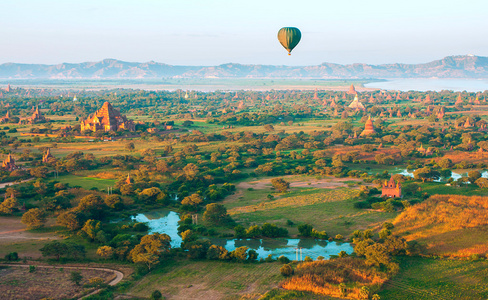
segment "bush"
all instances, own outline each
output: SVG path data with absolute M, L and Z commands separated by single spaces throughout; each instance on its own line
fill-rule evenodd
M 287 277 L 292 276 L 294 272 L 292 267 L 288 264 L 284 264 L 280 269 L 280 272 L 282 276 Z
M 290 261 L 291 260 L 286 257 L 282 255 L 283 256 L 278 257 L 278 260 L 280 263 L 287 264 L 290 262 Z
M 155 290 L 151 295 L 150 299 L 153 300 L 158 300 L 163 298 L 161 292 L 157 290 Z
M 19 260 L 18 253 L 16 252 L 12 252 L 10 253 L 5 255 L 5 260 L 10 261 L 17 261 Z

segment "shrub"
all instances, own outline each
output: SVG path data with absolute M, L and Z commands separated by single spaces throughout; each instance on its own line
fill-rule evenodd
M 290 262 L 290 261 L 291 260 L 286 257 L 282 255 L 283 256 L 278 257 L 278 260 L 280 263 L 287 264 Z
M 149 299 L 153 300 L 157 300 L 162 299 L 162 295 L 160 291 L 156 290 L 151 294 L 151 298 Z
M 285 264 L 280 268 L 280 272 L 282 276 L 287 277 L 288 277 L 294 274 L 294 270 L 293 269 L 289 264 Z

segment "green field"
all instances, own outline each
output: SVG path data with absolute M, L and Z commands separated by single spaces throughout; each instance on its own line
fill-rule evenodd
M 440 260 L 421 258 L 401 258 L 400 265 L 400 271 L 394 278 L 385 285 L 379 294 L 382 299 L 411 300 L 416 299 L 428 300 L 429 299 L 488 299 L 488 261 L 450 260 L 444 259 Z
M 266 222 L 270 222 L 275 223 L 279 226 L 285 226 L 287 221 L 290 220 L 297 224 L 307 223 L 312 225 L 318 230 L 324 230 L 330 235 L 340 234 L 344 236 L 349 236 L 354 230 L 363 230 L 381 225 L 384 221 L 393 219 L 398 214 L 395 212 L 386 212 L 360 209 L 354 208 L 354 204 L 357 200 L 352 199 L 358 190 L 343 189 L 303 189 L 301 193 L 295 192 L 289 196 L 287 195 L 277 200 L 269 200 L 251 205 L 252 197 L 248 195 L 262 196 L 266 194 L 263 190 L 243 191 L 244 196 L 242 196 L 235 202 L 228 203 L 229 212 L 236 221 L 246 227 L 255 224 L 262 224 Z M 287 226 L 290 234 L 298 234 L 297 226 Z M 241 203 L 243 207 L 238 207 L 235 203 Z
M 61 182 L 66 183 L 73 187 L 76 186 L 80 186 L 85 189 L 96 188 L 100 190 L 106 190 L 108 186 L 113 187 L 117 180 L 109 179 L 103 179 L 91 177 L 84 177 L 73 175 L 65 175 L 55 179 Z
M 138 297 L 149 297 L 152 292 L 157 289 L 167 298 L 186 299 L 256 299 L 273 288 L 277 287 L 282 278 L 279 271 L 281 264 L 277 262 L 260 264 L 256 263 L 237 263 L 213 261 L 190 261 L 174 261 L 150 274 L 134 284 L 125 294 Z

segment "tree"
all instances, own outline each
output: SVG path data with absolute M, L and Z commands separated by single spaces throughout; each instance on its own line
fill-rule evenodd
M 488 179 L 484 178 L 480 178 L 476 180 L 475 183 L 478 187 L 483 188 L 488 188 Z
M 136 149 L 135 148 L 135 147 L 133 142 L 130 142 L 125 145 L 125 149 L 131 152 Z
M 284 264 L 280 269 L 280 272 L 282 276 L 287 277 L 292 276 L 294 272 L 292 267 L 288 264 Z
M 422 180 L 422 182 L 434 180 L 438 180 L 440 178 L 440 174 L 438 171 L 432 170 L 432 169 L 428 167 L 423 167 L 425 168 L 420 168 L 415 171 L 414 172 L 414 178 L 418 180 Z
M 112 247 L 108 246 L 102 246 L 98 248 L 96 254 L 105 259 L 109 259 L 113 257 L 114 253 L 114 249 Z
M 473 184 L 480 178 L 481 178 L 481 173 L 479 171 L 473 170 L 468 172 L 468 177 L 469 181 Z
M 41 167 L 38 167 L 30 169 L 30 174 L 35 177 L 38 178 L 45 178 L 48 172 L 48 171 L 47 167 L 43 166 L 39 166 Z
M 72 231 L 74 231 L 80 228 L 82 223 L 81 221 L 81 217 L 78 212 L 74 211 L 68 211 L 61 214 L 57 217 L 56 222 L 57 224 L 67 228 Z
M 230 254 L 231 258 L 232 258 L 238 261 L 238 262 L 242 262 L 246 261 L 247 257 L 247 253 L 248 247 L 244 246 L 236 248 L 234 251 L 233 250 Z
M 130 256 L 133 262 L 138 263 L 143 263 L 149 268 L 153 265 L 159 262 L 159 258 L 168 253 L 171 247 L 171 239 L 168 235 L 164 234 L 154 233 L 155 234 L 146 235 L 142 238 L 139 244 L 135 246 L 133 250 L 130 251 Z
M 203 217 L 204 221 L 214 225 L 221 225 L 229 223 L 232 219 L 230 217 L 227 213 L 225 206 L 220 204 L 213 203 L 211 204 L 206 205 L 206 210 L 203 215 Z
M 274 129 L 273 125 L 269 124 L 265 124 L 267 125 L 264 125 L 264 129 L 269 132 L 274 131 Z
M 158 255 L 150 253 L 139 253 L 131 256 L 134 263 L 144 263 L 150 271 L 151 267 L 159 262 L 159 258 Z
M 46 217 L 44 211 L 43 211 L 38 208 L 34 208 L 29 210 L 23 214 L 21 221 L 23 224 L 27 225 L 29 229 L 35 229 L 40 228 L 44 226 L 46 222 Z
M 229 255 L 229 253 L 224 247 L 215 245 L 211 245 L 207 251 L 207 259 L 214 260 L 226 260 L 230 258 Z
M 16 198 L 11 197 L 6 199 L 1 203 L 0 204 L 0 213 L 7 214 L 12 214 L 12 213 L 14 209 L 18 204 Z
M 192 206 L 196 206 L 201 203 L 203 202 L 203 201 L 200 195 L 195 193 L 196 194 L 193 194 L 184 198 L 181 203 L 184 205 Z
M 123 206 L 123 205 L 122 201 L 119 195 L 109 195 L 105 197 L 104 202 L 107 206 L 111 208 L 116 210 L 120 210 Z
M 195 179 L 198 173 L 198 166 L 192 163 L 188 163 L 183 169 L 184 175 L 185 173 L 186 180 L 190 181 L 194 179 Z
M 80 272 L 74 271 L 70 273 L 70 280 L 78 286 L 80 285 L 80 283 L 83 279 L 83 277 Z
M 53 242 L 46 243 L 40 250 L 43 256 L 54 256 L 59 261 L 61 256 L 67 254 L 68 249 L 67 245 L 58 241 L 51 241 Z
M 158 300 L 162 299 L 162 295 L 160 291 L 156 290 L 151 294 L 151 298 L 149 299 L 154 300 Z
M 303 225 L 299 225 L 298 228 L 300 235 L 304 237 L 310 237 L 312 234 L 313 226 L 308 224 L 301 224 Z
M 86 196 L 81 199 L 77 207 L 77 210 L 84 213 L 93 218 L 97 219 L 101 217 L 105 205 L 104 204 L 103 200 L 97 195 L 92 194 Z
M 287 191 L 289 189 L 290 183 L 286 181 L 282 178 L 273 178 L 271 181 L 272 184 L 275 189 L 283 193 Z
M 82 231 L 86 233 L 86 234 L 92 241 L 96 238 L 99 231 L 101 231 L 101 222 L 96 220 L 94 220 L 90 219 L 86 221 L 82 229 Z

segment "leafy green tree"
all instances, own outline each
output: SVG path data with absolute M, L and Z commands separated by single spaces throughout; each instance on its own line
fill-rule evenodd
M 226 260 L 230 258 L 229 256 L 229 252 L 223 247 L 215 245 L 211 245 L 207 251 L 207 259 L 214 260 Z
M 109 246 L 102 246 L 98 248 L 96 254 L 97 252 L 97 255 L 105 259 L 109 259 L 113 257 L 114 255 L 114 248 L 113 248 Z
M 480 178 L 481 178 L 481 174 L 480 172 L 476 170 L 473 170 L 468 172 L 468 177 L 469 181 L 473 184 Z
M 53 256 L 59 261 L 61 256 L 67 254 L 68 249 L 67 245 L 58 241 L 53 241 L 45 244 L 40 250 L 43 256 Z
M 235 228 L 234 226 L 235 236 L 238 239 L 245 238 L 246 236 L 246 232 L 245 228 L 241 225 L 237 225 Z
M 283 193 L 287 191 L 289 189 L 290 183 L 286 181 L 282 178 L 273 178 L 271 181 L 272 184 L 275 189 Z
M 294 272 L 292 267 L 288 264 L 284 264 L 280 269 L 280 272 L 282 276 L 287 277 L 292 276 Z
M 248 253 L 247 255 L 247 253 L 248 247 L 243 246 L 237 248 L 233 251 L 230 254 L 231 258 L 232 258 L 239 262 L 243 262 L 247 260 Z
M 78 286 L 80 285 L 80 283 L 83 279 L 83 277 L 80 272 L 74 271 L 70 273 L 70 280 Z
M 143 263 L 150 269 L 152 265 L 157 264 L 162 256 L 168 253 L 171 247 L 171 239 L 168 235 L 164 234 L 154 233 L 155 234 L 146 235 L 141 239 L 140 243 L 131 250 L 129 255 L 134 263 Z
M 96 220 L 90 219 L 86 221 L 82 229 L 81 229 L 92 241 L 96 238 L 99 231 L 101 231 L 101 222 Z
M 35 229 L 40 228 L 44 226 L 46 222 L 46 217 L 44 211 L 43 211 L 38 208 L 33 208 L 24 213 L 21 220 L 22 223 L 28 226 L 29 229 Z
M 262 232 L 261 233 L 261 228 L 257 225 L 252 225 L 254 226 L 250 226 L 246 231 L 246 237 L 251 238 L 255 238 L 261 236 Z
M 104 198 L 104 203 L 109 207 L 116 210 L 119 210 L 123 208 L 123 204 L 120 196 L 118 195 L 109 195 Z
M 488 188 L 488 179 L 484 178 L 480 178 L 476 180 L 475 183 L 478 187 L 483 188 Z
M 298 230 L 301 236 L 306 237 L 310 237 L 312 234 L 313 226 L 309 224 L 303 224 L 298 226 Z
M 11 197 L 6 199 L 1 203 L 0 204 L 0 213 L 7 214 L 12 214 L 14 209 L 18 204 L 16 198 Z
M 428 167 L 423 167 L 425 168 L 420 168 L 415 171 L 414 172 L 414 178 L 418 180 L 422 180 L 422 182 L 434 180 L 438 180 L 440 177 L 440 173 Z
M 30 169 L 30 174 L 35 177 L 38 178 L 46 178 L 48 173 L 48 168 L 44 166 L 39 166 L 41 167 L 38 167 Z
M 56 222 L 57 224 L 67 228 L 72 231 L 78 230 L 81 226 L 82 222 L 81 220 L 81 216 L 78 212 L 74 211 L 68 211 L 61 214 L 57 217 Z
M 227 213 L 225 206 L 220 204 L 213 203 L 211 204 L 206 205 L 206 210 L 203 215 L 203 217 L 204 221 L 210 223 L 208 224 L 217 225 L 222 225 L 227 224 L 233 220 L 230 217 Z
M 131 152 L 135 150 L 135 146 L 133 142 L 130 142 L 125 145 L 125 149 Z
M 163 298 L 161 292 L 157 290 L 156 290 L 151 294 L 151 298 L 149 299 L 154 300 L 159 300 Z
M 93 218 L 98 219 L 102 217 L 105 205 L 105 204 L 101 198 L 97 195 L 92 194 L 86 196 L 81 199 L 76 209 L 81 212 L 86 213 L 89 217 Z
M 200 195 L 196 193 L 194 194 L 193 194 L 184 198 L 181 203 L 182 203 L 182 205 L 192 206 L 195 207 L 203 202 L 203 201 Z

